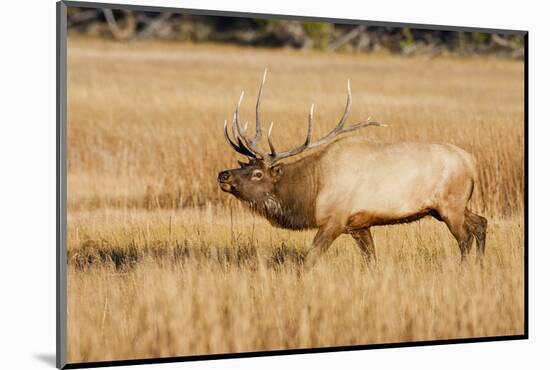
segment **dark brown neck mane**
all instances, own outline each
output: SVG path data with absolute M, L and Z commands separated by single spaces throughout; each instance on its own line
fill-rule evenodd
M 285 165 L 281 177 L 275 186 L 275 191 L 271 194 L 267 194 L 263 202 L 252 207 L 257 212 L 271 222 L 274 226 L 287 229 L 298 230 L 313 228 L 317 227 L 315 217 L 315 208 L 319 182 L 317 174 L 317 158 L 320 154 L 312 154 L 295 162 Z

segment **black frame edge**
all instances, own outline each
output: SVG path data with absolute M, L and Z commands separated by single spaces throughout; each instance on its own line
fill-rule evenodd
M 524 106 L 523 111 L 523 147 L 524 153 L 523 158 L 524 162 L 523 167 L 524 188 L 523 192 L 524 196 L 523 220 L 524 226 L 523 233 L 524 255 L 523 259 L 524 277 L 524 297 L 523 312 L 524 316 L 523 320 L 525 339 L 529 338 L 529 32 L 526 32 L 523 38 L 524 51 L 523 64 L 523 102 Z
M 308 348 L 300 349 L 278 350 L 250 352 L 197 355 L 157 358 L 104 361 L 81 363 L 68 363 L 63 369 L 72 369 L 120 366 L 184 362 L 227 359 L 262 357 L 303 354 L 326 353 L 349 351 L 380 349 L 399 348 L 440 345 L 461 344 L 504 341 L 521 340 L 527 339 L 526 335 L 515 335 L 511 336 L 504 336 L 469 338 L 437 340 L 410 342 L 403 342 L 362 345 L 334 347 Z
M 66 152 L 66 120 L 67 88 L 66 84 L 67 68 L 67 5 L 62 1 L 56 3 L 56 201 L 57 205 L 56 214 L 56 338 L 56 367 L 60 369 L 65 367 L 67 363 L 67 295 L 66 227 L 66 168 L 65 164 Z

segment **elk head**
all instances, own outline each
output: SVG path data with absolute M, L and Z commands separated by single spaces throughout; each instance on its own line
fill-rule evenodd
M 221 190 L 231 193 L 241 200 L 248 201 L 263 200 L 266 195 L 273 194 L 275 186 L 283 173 L 283 168 L 282 164 L 267 166 L 264 160 L 250 158 L 248 163 L 238 161 L 240 168 L 223 171 L 218 174 L 218 180 Z
M 261 98 L 267 72 L 265 69 L 262 79 L 256 104 L 256 126 L 255 135 L 251 138 L 246 136 L 247 125 L 241 126 L 239 111 L 245 93 L 242 92 L 238 101 L 231 125 L 232 139 L 229 132 L 227 121 L 224 122 L 224 133 L 227 143 L 237 152 L 249 158 L 249 163 L 239 162 L 240 168 L 223 171 L 218 174 L 219 187 L 224 191 L 231 193 L 241 200 L 252 203 L 265 202 L 266 198 L 272 197 L 276 185 L 285 172 L 284 165 L 280 161 L 328 143 L 332 142 L 340 135 L 347 133 L 369 126 L 386 126 L 381 123 L 373 121 L 369 118 L 365 121 L 354 124 L 348 127 L 343 127 L 349 115 L 352 101 L 350 82 L 348 79 L 347 92 L 347 103 L 343 114 L 340 120 L 333 130 L 317 141 L 312 141 L 313 117 L 314 107 L 312 103 L 308 116 L 308 127 L 306 139 L 303 144 L 287 151 L 277 151 L 272 140 L 273 121 L 269 127 L 267 137 L 270 152 L 264 151 L 259 145 L 262 135 L 262 127 L 260 114 Z

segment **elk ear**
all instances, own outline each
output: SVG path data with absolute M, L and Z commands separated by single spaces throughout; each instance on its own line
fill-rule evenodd
M 276 181 L 278 181 L 283 173 L 283 164 L 277 164 L 270 168 L 270 174 L 272 178 Z

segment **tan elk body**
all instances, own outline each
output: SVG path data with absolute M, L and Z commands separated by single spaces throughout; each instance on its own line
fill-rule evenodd
M 262 135 L 260 116 L 260 103 L 265 77 L 264 73 L 256 108 L 256 135 L 251 139 L 245 135 L 246 128 L 241 127 L 239 115 L 240 99 L 232 122 L 232 140 L 225 124 L 225 138 L 234 149 L 250 158 L 248 163 L 239 162 L 242 168 L 219 172 L 218 179 L 222 190 L 231 193 L 267 219 L 275 226 L 295 230 L 318 228 L 317 233 L 305 261 L 306 268 L 310 267 L 341 233 L 351 234 L 367 259 L 375 258 L 374 243 L 369 229 L 373 226 L 410 222 L 429 215 L 445 223 L 458 242 L 463 260 L 476 237 L 478 256 L 483 255 L 487 220 L 467 209 L 476 181 L 475 161 L 470 154 L 452 144 L 402 143 L 377 143 L 361 138 L 340 135 L 369 126 L 385 126 L 371 120 L 344 127 L 351 105 L 351 91 L 348 82 L 348 100 L 343 117 L 333 130 L 318 141 L 312 142 L 313 106 L 310 111 L 307 138 L 303 145 L 286 152 L 277 152 L 271 139 L 272 123 L 268 132 L 269 153 L 263 151 L 258 145 Z M 288 164 L 279 161 L 315 148 L 306 156 Z

